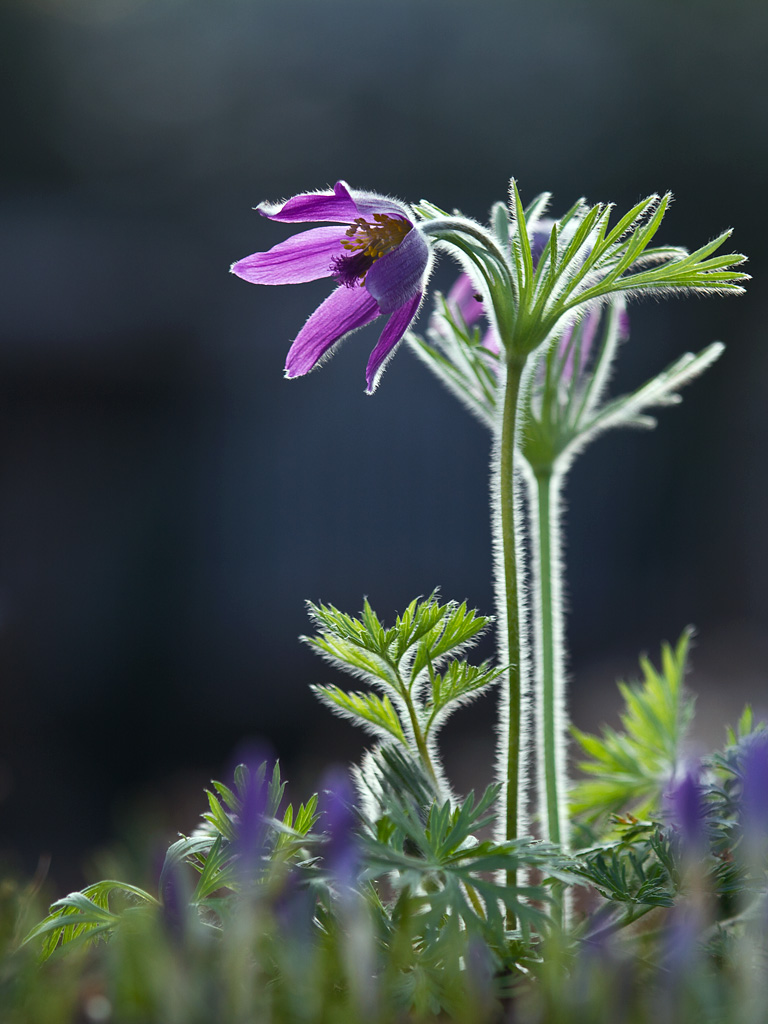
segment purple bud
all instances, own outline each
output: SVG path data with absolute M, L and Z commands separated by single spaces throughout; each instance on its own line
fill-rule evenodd
M 360 858 L 356 834 L 357 819 L 354 810 L 354 791 L 348 772 L 338 767 L 328 773 L 321 788 L 320 810 L 321 814 L 321 825 L 329 838 L 323 848 L 323 866 L 332 878 L 344 888 L 351 888 L 356 884 Z
M 666 800 L 669 816 L 673 825 L 679 829 L 684 846 L 689 849 L 700 846 L 704 838 L 704 819 L 705 811 L 699 779 L 700 769 L 698 765 L 688 766 L 674 781 L 666 796 Z
M 280 934 L 293 943 L 301 945 L 308 945 L 312 937 L 312 923 L 315 911 L 315 899 L 311 888 L 301 885 L 295 871 L 291 870 L 285 877 L 282 887 L 273 904 L 273 911 Z
M 559 344 L 559 353 L 566 356 L 561 377 L 566 383 L 573 378 L 576 353 L 576 339 L 579 344 L 579 364 L 575 371 L 577 377 L 582 373 L 588 360 L 595 338 L 600 318 L 600 311 L 596 307 L 588 310 L 580 323 L 566 331 Z
M 745 834 L 753 838 L 768 839 L 768 735 L 758 734 L 748 746 L 743 762 L 743 781 L 741 815 L 742 828 Z
M 484 308 L 482 299 L 471 279 L 466 273 L 461 273 L 446 296 L 446 303 L 452 315 L 464 321 L 467 327 L 472 327 L 484 313 Z
M 630 319 L 626 308 L 621 310 L 619 317 L 619 336 L 622 341 L 626 341 L 628 339 L 630 332 Z
M 554 221 L 550 219 L 546 219 L 539 222 L 538 226 L 534 230 L 530 238 L 530 244 L 532 260 L 534 269 L 536 269 L 543 253 L 550 240 L 552 229 L 554 225 Z
M 190 894 L 187 880 L 179 863 L 175 863 L 164 873 L 161 892 L 162 910 L 161 919 L 166 930 L 173 942 L 182 943 L 185 934 L 189 909 L 189 900 Z
M 243 760 L 244 778 L 243 790 L 240 794 L 241 804 L 239 812 L 235 818 L 235 841 L 233 845 L 234 853 L 238 860 L 240 875 L 244 881 L 252 881 L 259 871 L 264 849 L 266 830 L 265 816 L 267 811 L 268 789 L 266 777 L 271 775 L 271 762 L 252 749 Z
M 664 951 L 663 962 L 667 972 L 667 977 L 673 985 L 690 974 L 692 970 L 701 959 L 700 944 L 702 932 L 702 920 L 697 908 L 680 904 L 671 911 L 668 925 L 664 930 L 662 941 Z
M 490 993 L 493 977 L 493 962 L 487 945 L 477 936 L 473 935 L 468 940 L 465 958 L 467 976 L 473 990 L 478 993 L 486 995 Z

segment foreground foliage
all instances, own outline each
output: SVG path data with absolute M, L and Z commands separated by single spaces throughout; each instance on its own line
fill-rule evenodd
M 664 646 L 659 670 L 643 658 L 641 683 L 620 685 L 625 704 L 621 728 L 593 736 L 578 733 L 583 781 L 575 792 L 578 846 L 567 855 L 555 845 L 529 838 L 504 843 L 481 838 L 492 822 L 498 785 L 478 796 L 442 799 L 407 717 L 398 735 L 370 751 L 357 779 L 368 813 L 363 813 L 347 775 L 332 777 L 320 794 L 297 807 L 287 804 L 278 764 L 240 765 L 231 786 L 213 782 L 199 829 L 171 845 L 153 892 L 125 882 L 103 881 L 54 902 L 48 915 L 31 927 L 35 896 L 7 880 L 2 890 L 0 1001 L 8 1024 L 111 1020 L 121 1022 L 284 1022 L 428 1020 L 447 1016 L 466 1022 L 586 1020 L 602 1024 L 663 1019 L 701 1022 L 755 1020 L 768 989 L 765 855 L 768 842 L 768 730 L 747 710 L 722 751 L 680 769 L 693 704 L 682 683 L 690 636 L 686 633 L 675 647 Z M 487 623 L 463 607 L 433 597 L 413 605 L 387 630 L 368 606 L 359 620 L 332 609 L 311 609 L 320 634 L 309 642 L 344 667 L 352 664 L 378 686 L 391 688 L 401 715 L 410 691 L 418 722 L 428 722 L 445 677 L 476 678 L 463 661 L 453 660 Z M 339 689 L 321 688 L 321 696 L 370 727 L 369 705 L 363 695 L 347 702 Z M 559 910 L 565 890 L 579 894 L 572 920 L 564 925 Z M 505 884 L 511 872 L 520 884 Z

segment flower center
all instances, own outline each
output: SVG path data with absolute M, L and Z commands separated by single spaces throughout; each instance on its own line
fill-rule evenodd
M 359 281 L 362 285 L 367 272 L 375 261 L 399 246 L 413 226 L 404 218 L 389 216 L 385 214 L 375 213 L 371 222 L 362 217 L 356 218 L 346 231 L 340 245 L 348 251 L 349 255 L 335 257 L 332 262 L 333 275 L 340 284 L 350 287 Z
M 385 214 L 375 213 L 373 219 L 375 223 L 372 224 L 361 217 L 356 219 L 346 231 L 346 240 L 342 240 L 343 247 L 350 251 L 362 251 L 374 261 L 398 246 L 413 226 L 404 218 L 393 218 Z

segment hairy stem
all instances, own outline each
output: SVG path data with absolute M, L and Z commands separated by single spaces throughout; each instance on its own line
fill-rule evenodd
M 515 481 L 519 392 L 524 360 L 508 364 L 501 430 L 498 445 L 498 509 L 500 570 L 498 584 L 503 585 L 500 610 L 503 627 L 501 660 L 508 665 L 505 698 L 506 721 L 504 734 L 501 738 L 501 762 L 499 766 L 506 788 L 505 825 L 504 838 L 511 841 L 518 837 L 520 813 L 519 800 L 521 751 L 522 695 L 521 595 L 518 576 Z M 507 873 L 507 885 L 516 885 L 516 872 Z
M 568 791 L 566 758 L 568 725 L 565 710 L 564 616 L 562 594 L 560 543 L 560 491 L 562 474 L 549 464 L 536 467 L 526 478 L 532 522 L 532 563 L 534 594 L 534 621 L 536 660 L 534 681 L 537 752 L 537 795 L 542 838 L 567 848 L 569 843 Z M 554 917 L 562 925 L 571 916 L 571 891 L 558 886 L 553 890 L 558 899 L 553 908 Z
M 428 750 L 425 736 L 420 726 L 414 704 L 407 686 L 403 684 L 401 679 L 401 695 L 407 707 L 417 749 L 422 762 L 434 784 L 436 794 L 441 794 L 442 788 Z
M 538 698 L 537 702 L 539 754 L 539 796 L 543 837 L 556 844 L 566 841 L 563 802 L 566 798 L 563 758 L 564 738 L 562 734 L 563 671 L 561 646 L 562 630 L 562 604 L 559 598 L 558 564 L 559 528 L 557 509 L 557 484 L 550 466 L 536 471 L 535 478 L 537 514 L 534 544 L 535 548 L 534 565 L 536 593 L 537 648 L 538 654 L 535 685 Z

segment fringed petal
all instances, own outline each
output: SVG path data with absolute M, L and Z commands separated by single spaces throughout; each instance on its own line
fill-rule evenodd
M 408 211 L 399 203 L 374 193 L 360 192 L 353 192 L 345 181 L 338 181 L 331 192 L 320 192 L 300 194 L 284 202 L 275 204 L 261 203 L 256 208 L 264 217 L 283 222 L 332 221 L 343 223 L 352 223 L 358 216 L 368 217 L 377 212 L 395 216 L 408 217 Z
M 366 390 L 369 395 L 375 390 L 386 363 L 400 341 L 416 315 L 422 299 L 422 292 L 418 293 L 407 303 L 395 311 L 391 316 L 370 356 L 366 370 Z
M 351 288 L 339 287 L 314 311 L 292 344 L 286 360 L 285 375 L 290 378 L 301 376 L 312 370 L 341 338 L 375 319 L 380 313 L 377 303 L 365 288 L 357 287 Z
M 311 229 L 291 237 L 266 252 L 256 253 L 233 264 L 230 272 L 252 283 L 270 285 L 302 283 L 330 276 L 332 272 L 332 261 L 345 251 L 341 245 L 342 231 L 336 226 Z

